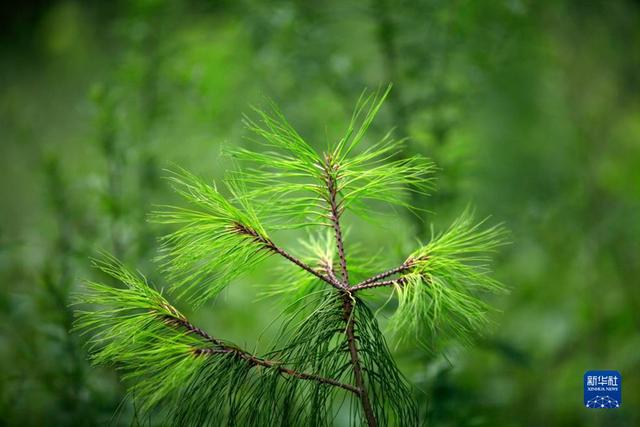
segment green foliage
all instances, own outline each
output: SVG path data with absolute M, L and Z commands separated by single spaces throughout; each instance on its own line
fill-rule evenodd
M 485 221 L 474 223 L 473 216 L 469 211 L 465 211 L 446 231 L 436 234 L 433 229 L 430 241 L 410 255 L 408 260 L 413 266 L 410 272 L 403 276 L 404 282 L 394 286 L 399 302 L 397 311 L 392 321 L 394 330 L 406 337 L 419 337 L 427 324 L 433 335 L 442 335 L 448 333 L 465 341 L 488 326 L 487 313 L 491 308 L 476 295 L 489 292 L 502 292 L 503 286 L 492 277 L 488 264 L 491 260 L 490 255 L 499 246 L 504 243 L 505 230 L 498 225 L 483 230 L 480 228 Z
M 282 329 L 280 337 L 281 347 L 273 352 L 273 356 L 290 361 L 297 369 L 315 372 L 322 372 L 323 376 L 338 378 L 345 383 L 354 383 L 353 373 L 344 340 L 344 321 L 343 302 L 340 296 L 333 292 L 314 293 L 306 302 L 306 306 L 313 306 L 311 310 L 302 307 L 290 316 Z M 354 306 L 353 321 L 363 368 L 371 399 L 375 402 L 376 418 L 392 425 L 413 425 L 417 424 L 415 403 L 408 388 L 391 355 L 373 314 L 363 300 L 354 297 Z M 360 404 L 355 394 L 349 394 L 343 403 L 353 415 L 358 414 L 362 417 Z M 317 396 L 323 402 L 334 396 Z
M 233 182 L 239 181 L 249 189 L 245 197 L 261 208 L 262 217 L 274 221 L 273 227 L 283 226 L 290 227 L 313 225 L 330 225 L 324 208 L 331 198 L 326 181 L 331 180 L 342 198 L 340 207 L 367 217 L 371 216 L 371 210 L 363 203 L 371 200 L 408 208 L 415 208 L 407 203 L 407 192 L 426 194 L 431 190 L 433 165 L 426 158 L 417 155 L 402 159 L 403 142 L 393 140 L 389 133 L 382 140 L 362 148 L 361 142 L 390 90 L 390 86 L 381 96 L 370 94 L 361 97 L 345 133 L 338 143 L 328 147 L 323 156 L 317 153 L 291 126 L 274 106 L 272 115 L 259 111 L 260 123 L 247 119 L 248 127 L 260 138 L 256 142 L 264 146 L 263 151 L 257 152 L 242 149 L 228 150 L 231 156 L 243 162 L 244 167 L 230 175 Z
M 120 288 L 92 282 L 79 302 L 92 308 L 79 312 L 78 328 L 91 335 L 94 362 L 114 364 L 125 372 L 124 379 L 132 383 L 130 390 L 144 413 L 162 403 L 166 415 L 177 425 L 329 425 L 342 412 L 369 425 L 417 425 L 417 410 L 411 392 L 392 358 L 375 316 L 358 292 L 366 289 L 392 287 L 399 300 L 394 326 L 403 333 L 418 335 L 426 330 L 442 335 L 450 331 L 465 338 L 484 324 L 486 305 L 474 295 L 479 291 L 500 291 L 500 285 L 488 275 L 486 254 L 499 246 L 503 232 L 498 226 L 482 231 L 467 212 L 448 229 L 414 251 L 401 266 L 356 283 L 350 282 L 348 264 L 356 264 L 352 271 L 360 276 L 367 263 L 346 254 L 341 225 L 345 212 L 369 215 L 371 201 L 407 207 L 408 190 L 424 194 L 431 188 L 431 163 L 419 156 L 394 161 L 399 145 L 388 138 L 359 151 L 359 146 L 388 92 L 379 99 L 370 95 L 361 99 L 344 137 L 321 156 L 277 112 L 272 116 L 259 112 L 264 127 L 248 124 L 274 151 L 236 150 L 234 156 L 251 164 L 248 170 L 236 169 L 225 183 L 226 194 L 184 170 L 170 177 L 176 191 L 192 205 L 188 208 L 170 207 L 154 215 L 155 221 L 180 227 L 165 237 L 161 261 L 168 273 L 172 290 L 196 307 L 217 294 L 234 279 L 271 255 L 288 261 L 288 268 L 272 295 L 286 294 L 293 302 L 285 312 L 286 318 L 278 339 L 264 359 L 214 337 L 192 324 L 144 279 L 132 273 L 112 259 L 98 266 L 125 286 Z M 327 228 L 304 244 L 307 254 L 300 259 L 275 243 L 267 233 L 266 228 L 294 228 L 315 222 Z M 303 222 L 280 220 L 299 216 L 299 210 L 305 214 Z
M 174 287 L 183 288 L 179 296 L 188 296 L 189 302 L 198 305 L 215 296 L 235 277 L 240 273 L 247 270 L 266 256 L 266 252 L 256 251 L 261 247 L 252 239 L 237 232 L 233 227 L 239 224 L 244 224 L 262 235 L 265 233 L 250 205 L 245 202 L 241 194 L 229 184 L 228 188 L 232 193 L 232 197 L 229 201 L 219 192 L 215 185 L 209 185 L 197 177 L 185 171 L 173 176 L 171 180 L 177 193 L 184 197 L 191 205 L 191 209 L 176 207 L 153 215 L 156 222 L 164 224 L 176 224 L 183 227 L 163 238 L 163 254 L 160 258 L 164 263 Z
M 290 377 L 285 377 L 275 370 L 252 372 L 251 365 L 239 363 L 228 356 L 209 360 L 196 379 L 183 391 L 175 408 L 174 423 L 181 425 L 216 425 L 225 420 L 240 425 L 270 426 L 275 425 L 298 425 L 321 426 L 334 424 L 335 415 L 332 405 L 335 400 L 351 415 L 351 419 L 357 419 L 361 411 L 358 399 L 355 394 L 317 382 L 296 380 Z M 309 298 L 305 305 L 290 315 L 282 328 L 280 341 L 266 357 L 287 361 L 287 366 L 299 372 L 313 372 L 323 377 L 334 378 L 346 383 L 353 382 L 348 353 L 344 347 L 344 322 L 340 298 L 325 291 Z M 395 365 L 371 312 L 364 303 L 358 302 L 355 321 L 360 342 L 363 365 L 369 378 L 371 396 L 378 402 L 376 417 L 393 425 L 413 425 L 417 423 L 415 405 L 410 392 Z
M 93 362 L 97 364 L 112 364 L 124 371 L 123 379 L 131 382 L 130 392 L 142 403 L 140 407 L 145 411 L 157 404 L 181 388 L 200 367 L 204 360 L 194 356 L 194 350 L 205 345 L 198 337 L 179 331 L 169 325 L 171 320 L 185 320 L 184 316 L 168 303 L 161 293 L 152 288 L 143 277 L 130 271 L 113 259 L 95 263 L 104 272 L 124 285 L 119 287 L 93 282 L 87 283 L 87 291 L 78 295 L 77 303 L 92 307 L 91 311 L 77 310 L 78 319 L 74 327 L 91 336 L 91 349 Z

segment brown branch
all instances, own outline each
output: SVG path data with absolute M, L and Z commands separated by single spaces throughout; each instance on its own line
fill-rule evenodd
M 402 286 L 406 284 L 408 280 L 406 276 L 402 276 L 397 278 L 383 281 L 379 280 L 393 275 L 408 272 L 414 267 L 418 261 L 425 261 L 429 259 L 428 255 L 415 259 L 409 258 L 401 265 L 397 267 L 378 274 L 367 279 L 349 288 L 349 291 L 356 292 L 367 289 L 396 285 Z
M 357 285 L 350 288 L 349 287 L 349 291 L 353 292 L 357 292 L 362 290 L 388 286 L 394 285 L 398 285 L 402 286 L 402 285 L 406 284 L 407 280 L 405 277 L 389 280 L 370 283 L 362 285 Z
M 261 235 L 255 230 L 240 223 L 236 222 L 231 226 L 235 232 L 249 236 L 256 242 L 262 244 L 264 248 L 285 258 L 299 267 L 334 287 L 341 289 L 343 288 L 339 281 L 330 278 L 309 266 L 301 260 L 293 256 L 284 249 L 279 247 L 271 240 Z
M 315 381 L 321 383 L 338 387 L 359 395 L 361 390 L 348 384 L 345 384 L 333 379 L 324 377 L 318 375 L 300 372 L 284 367 L 281 362 L 260 358 L 242 349 L 226 344 L 210 335 L 206 332 L 192 324 L 185 317 L 174 317 L 170 315 L 165 315 L 163 319 L 167 324 L 183 328 L 190 333 L 201 337 L 215 345 L 217 347 L 201 348 L 193 348 L 193 354 L 197 356 L 210 356 L 218 354 L 230 354 L 243 360 L 254 366 L 260 366 L 275 369 L 281 373 L 305 380 Z
M 340 283 L 339 279 L 336 276 L 333 268 L 332 263 L 327 260 L 321 260 L 320 264 L 322 268 L 323 269 L 324 269 L 327 276 L 328 277 L 333 281 L 337 283 Z M 343 284 L 340 285 L 345 289 Z
M 273 368 L 284 374 L 285 374 L 304 380 L 310 380 L 342 388 L 359 395 L 361 390 L 348 384 L 342 383 L 333 379 L 307 373 L 297 371 L 281 366 L 280 362 L 259 358 L 239 349 L 234 349 L 237 356 L 256 366 L 261 366 L 269 368 Z
M 415 265 L 415 260 L 409 259 L 401 265 L 397 267 L 378 274 L 367 279 L 349 288 L 353 290 L 361 289 L 369 287 L 371 286 L 366 286 L 372 284 L 390 276 L 401 273 L 405 272 L 410 269 Z
M 325 181 L 329 195 L 330 220 L 335 234 L 336 244 L 340 263 L 344 286 L 348 288 L 349 278 L 345 253 L 344 248 L 342 233 L 339 220 L 340 218 L 340 209 L 337 200 L 337 184 L 336 179 L 333 174 L 337 171 L 337 166 L 332 164 L 331 158 L 327 155 L 325 158 L 325 163 L 324 167 L 325 171 Z
M 225 344 L 221 341 L 209 335 L 208 333 L 189 322 L 185 317 L 178 313 L 174 309 L 172 311 L 178 314 L 164 315 L 163 318 L 164 322 L 172 326 L 181 327 L 188 331 L 189 333 L 200 336 L 202 338 L 212 343 L 217 346 L 224 347 Z

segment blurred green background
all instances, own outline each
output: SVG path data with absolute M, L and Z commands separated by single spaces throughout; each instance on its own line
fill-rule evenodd
M 512 291 L 491 300 L 501 311 L 494 316 L 495 327 L 468 349 L 449 342 L 428 351 L 409 345 L 393 348 L 401 370 L 414 386 L 423 419 L 431 426 L 640 426 L 640 8 L 638 1 L 506 0 L 234 1 L 40 1 L 0 5 L 0 373 L 0 425 L 101 425 L 158 424 L 160 419 L 137 419 L 114 370 L 89 366 L 81 337 L 68 332 L 73 318 L 70 295 L 86 278 L 95 277 L 88 258 L 106 249 L 163 285 L 153 259 L 162 230 L 145 222 L 152 205 L 178 202 L 163 179 L 163 169 L 176 164 L 209 178 L 220 178 L 226 169 L 219 152 L 224 144 L 247 144 L 241 117 L 271 97 L 306 138 L 319 148 L 340 135 L 363 88 L 395 87 L 372 131 L 372 139 L 393 127 L 398 138 L 409 138 L 407 153 L 423 153 L 439 165 L 438 193 L 422 203 L 432 212 L 425 222 L 445 225 L 468 204 L 511 229 L 511 243 L 496 258 L 495 273 Z M 217 335 L 258 350 L 265 348 L 271 332 L 262 330 L 279 312 L 272 301 L 259 299 L 260 288 L 274 277 L 266 268 L 231 285 L 222 298 L 193 314 L 195 321 Z M 377 227 L 350 225 L 348 237 L 399 259 L 412 242 L 428 233 L 426 225 L 400 213 L 396 222 Z M 586 410 L 582 403 L 582 375 L 588 369 L 616 369 L 623 374 L 623 406 L 617 411 Z M 285 239 L 296 251 L 296 235 Z

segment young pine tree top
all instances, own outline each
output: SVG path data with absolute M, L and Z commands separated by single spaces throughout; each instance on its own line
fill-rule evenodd
M 346 212 L 369 217 L 372 203 L 388 203 L 420 212 L 406 202 L 409 191 L 424 194 L 431 190 L 433 165 L 421 156 L 401 157 L 401 144 L 388 135 L 377 143 L 364 145 L 364 137 L 389 90 L 382 97 L 362 96 L 343 138 L 320 154 L 305 141 L 279 113 L 258 112 L 259 120 L 247 122 L 265 148 L 259 152 L 237 149 L 229 154 L 244 166 L 229 173 L 224 182 L 224 191 L 183 170 L 170 177 L 177 192 L 187 200 L 189 207 L 169 207 L 153 216 L 157 222 L 177 227 L 165 237 L 160 261 L 167 273 L 172 295 L 197 307 L 217 295 L 237 277 L 259 263 L 281 258 L 291 267 L 275 295 L 295 297 L 294 308 L 286 310 L 286 319 L 271 351 L 260 357 L 194 325 L 143 277 L 111 258 L 96 265 L 123 284 L 119 287 L 93 282 L 80 295 L 77 328 L 89 334 L 93 362 L 118 366 L 142 412 L 157 408 L 171 425 L 220 425 L 261 426 L 286 425 L 322 426 L 332 424 L 338 414 L 349 414 L 350 424 L 411 426 L 419 423 L 411 390 L 395 364 L 374 315 L 366 303 L 367 295 L 389 288 L 399 301 L 391 322 L 392 329 L 406 338 L 445 333 L 466 339 L 486 324 L 487 305 L 476 297 L 481 292 L 502 290 L 501 285 L 489 276 L 488 255 L 502 242 L 503 230 L 498 226 L 482 229 L 467 211 L 445 231 L 432 234 L 426 244 L 418 245 L 399 266 L 386 265 L 380 273 L 346 251 L 341 221 Z M 271 238 L 275 229 L 315 229 L 301 254 L 294 254 Z

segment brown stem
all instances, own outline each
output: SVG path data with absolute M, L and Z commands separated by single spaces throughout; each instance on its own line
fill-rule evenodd
M 397 267 L 378 274 L 367 279 L 351 287 L 352 290 L 367 287 L 367 285 L 372 284 L 392 275 L 404 272 L 408 270 L 413 267 L 414 261 L 410 259 L 406 261 L 401 265 Z
M 337 168 L 338 167 L 331 164 L 331 159 L 327 155 L 326 159 L 325 170 L 325 180 L 329 195 L 330 220 L 335 233 L 336 245 L 339 257 L 344 286 L 348 288 L 349 279 L 346 258 L 344 249 L 343 238 L 339 220 L 340 218 L 340 209 L 337 200 L 337 183 L 334 174 Z
M 363 409 L 365 418 L 369 427 L 373 427 L 377 426 L 377 421 L 375 417 L 364 381 L 358 353 L 354 328 L 355 322 L 353 316 L 353 302 L 351 294 L 345 292 L 343 296 L 343 311 L 344 319 L 347 324 L 345 332 L 347 337 L 347 341 L 353 369 L 356 386 L 359 391 L 359 395 Z
M 406 284 L 408 279 L 405 277 L 401 277 L 394 279 L 382 281 L 380 279 L 386 278 L 395 274 L 404 273 L 411 270 L 415 266 L 418 261 L 425 261 L 429 259 L 429 255 L 427 255 L 414 259 L 408 259 L 400 266 L 376 275 L 357 284 L 349 288 L 349 291 L 355 292 L 367 289 L 396 285 L 402 286 Z
M 362 290 L 380 287 L 395 285 L 404 285 L 407 281 L 406 277 L 401 277 L 401 278 L 377 282 L 354 286 L 349 289 L 352 292 L 357 292 Z
M 359 395 L 361 390 L 348 384 L 345 384 L 333 379 L 324 377 L 318 375 L 300 372 L 282 366 L 281 362 L 260 358 L 250 353 L 236 347 L 225 344 L 221 341 L 211 336 L 206 332 L 192 324 L 185 317 L 175 317 L 168 315 L 164 315 L 164 321 L 170 325 L 182 327 L 190 333 L 197 335 L 214 344 L 216 348 L 193 348 L 193 354 L 197 356 L 209 356 L 217 354 L 231 354 L 244 360 L 254 366 L 261 366 L 278 370 L 281 373 L 289 375 L 300 379 L 314 381 L 338 387 Z
M 192 334 L 197 335 L 214 344 L 218 346 L 223 346 L 224 344 L 219 340 L 209 335 L 208 333 L 192 324 L 185 318 L 178 314 L 177 317 L 174 313 L 173 315 L 164 315 L 163 320 L 169 325 L 181 327 L 185 329 Z
M 259 358 L 248 353 L 238 349 L 234 349 L 236 354 L 236 355 L 254 365 L 277 369 L 280 372 L 301 379 L 314 381 L 342 388 L 356 394 L 361 394 L 359 389 L 348 384 L 345 384 L 330 378 L 323 377 L 313 374 L 300 372 L 281 366 L 281 363 L 276 361 Z
M 320 265 L 321 263 L 321 268 L 325 270 L 326 275 L 333 281 L 337 283 L 340 283 L 339 279 L 336 276 L 331 262 L 327 260 L 321 260 Z
M 338 166 L 333 163 L 330 156 L 326 154 L 324 167 L 325 171 L 325 181 L 329 195 L 330 218 L 335 234 L 337 251 L 339 256 L 343 279 L 342 286 L 346 289 L 342 291 L 343 303 L 343 314 L 346 325 L 345 333 L 347 340 L 356 387 L 360 391 L 358 393 L 362 406 L 365 418 L 369 427 L 377 427 L 377 423 L 365 384 L 357 348 L 355 330 L 355 322 L 353 314 L 353 298 L 350 292 L 346 291 L 349 286 L 349 278 L 340 223 L 340 209 L 337 200 L 337 184 L 335 176 Z
M 274 242 L 269 239 L 262 236 L 257 232 L 251 228 L 237 222 L 232 225 L 234 231 L 251 237 L 255 241 L 262 244 L 264 248 L 280 255 L 304 270 L 315 276 L 334 287 L 338 289 L 343 289 L 342 285 L 337 281 L 333 280 L 314 269 L 299 259 L 295 257 L 282 248 L 278 247 Z

